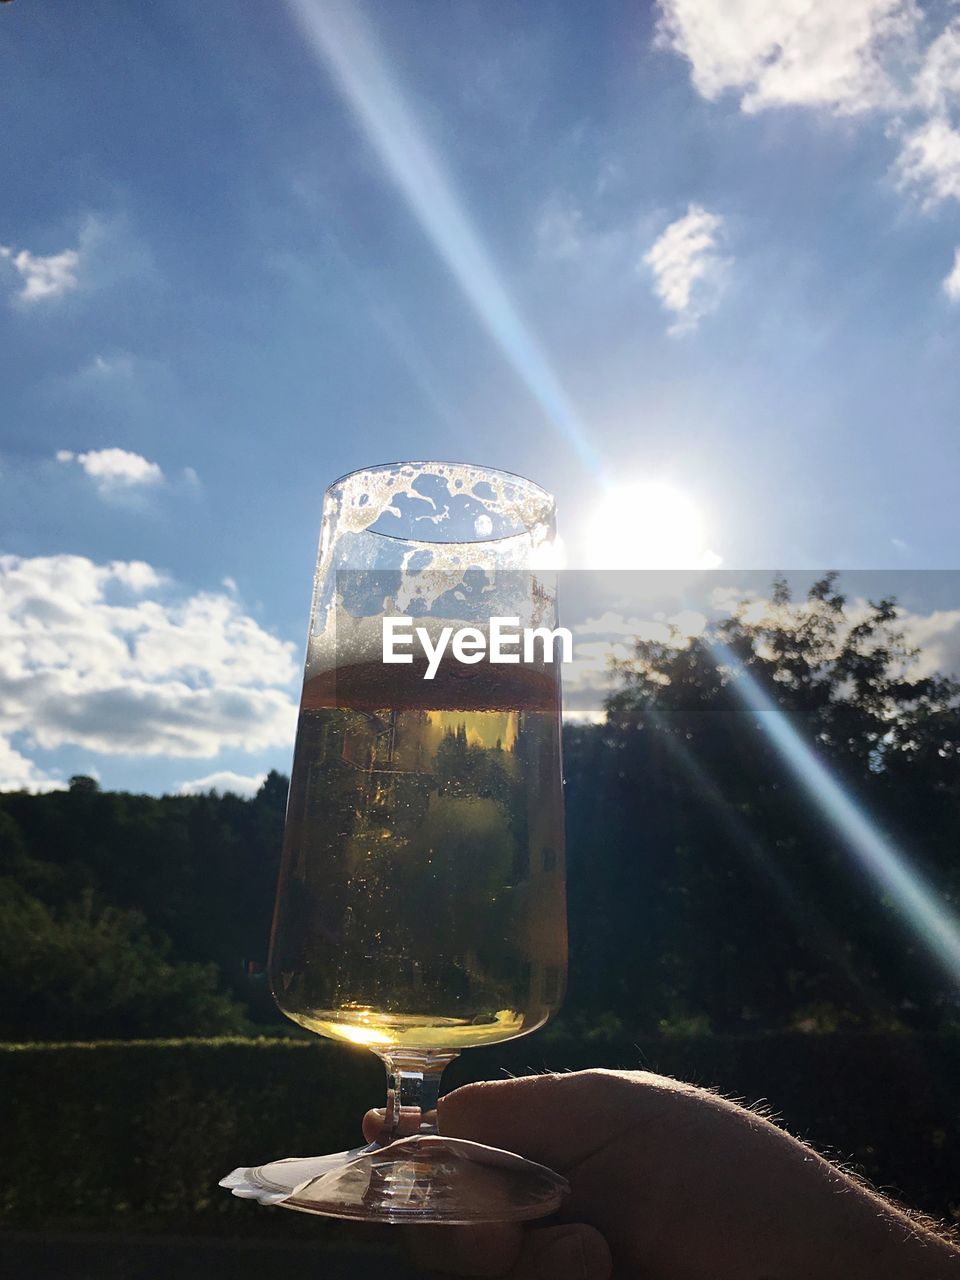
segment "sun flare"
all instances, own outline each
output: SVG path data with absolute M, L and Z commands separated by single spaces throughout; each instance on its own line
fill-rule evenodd
M 584 546 L 588 568 L 596 569 L 706 569 L 718 567 L 722 558 L 708 548 L 705 522 L 701 510 L 687 494 L 662 481 L 646 481 L 617 486 L 607 493 L 588 521 Z

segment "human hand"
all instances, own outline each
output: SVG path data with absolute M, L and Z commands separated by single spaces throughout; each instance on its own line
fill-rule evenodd
M 763 1117 L 703 1089 L 648 1073 L 593 1070 L 562 1075 L 535 1076 L 465 1086 L 441 1099 L 439 1114 L 441 1132 L 511 1150 L 558 1170 L 573 1188 L 556 1220 L 547 1225 L 487 1224 L 466 1228 L 440 1226 L 409 1228 L 411 1248 L 420 1266 L 462 1275 L 505 1276 L 512 1280 L 658 1280 L 862 1280 L 932 1280 L 960 1276 L 960 1250 L 835 1167 Z M 370 1112 L 364 1123 L 370 1137 L 379 1130 L 379 1117 Z

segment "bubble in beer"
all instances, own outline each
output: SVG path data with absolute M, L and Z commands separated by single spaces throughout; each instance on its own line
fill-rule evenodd
M 476 519 L 474 523 L 475 531 L 478 537 L 484 538 L 489 537 L 493 530 L 493 522 L 489 515 L 485 514 L 481 514 Z
M 563 839 L 557 685 L 558 667 L 441 664 L 433 680 L 422 679 L 423 664 L 385 665 L 377 657 L 310 676 L 304 685 L 270 968 L 272 986 L 283 1013 L 314 1033 L 359 1045 L 450 1051 L 509 1039 L 541 1026 L 559 1004 L 566 953 L 562 859 Z

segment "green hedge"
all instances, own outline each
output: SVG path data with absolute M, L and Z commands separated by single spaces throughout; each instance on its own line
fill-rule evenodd
M 383 1099 L 383 1070 L 373 1055 L 322 1042 L 224 1039 L 53 1045 L 0 1046 L 0 1131 L 4 1136 L 4 1177 L 0 1186 L 0 1215 L 8 1226 L 141 1226 L 146 1222 L 232 1229 L 277 1218 L 218 1189 L 217 1180 L 232 1167 L 283 1155 L 320 1153 L 356 1144 L 363 1110 Z M 450 1087 L 466 1080 L 534 1070 L 608 1066 L 657 1070 L 708 1085 L 751 1101 L 764 1099 L 789 1128 L 914 1205 L 942 1217 L 960 1216 L 960 1039 L 900 1035 L 780 1035 L 755 1038 L 674 1037 L 642 1042 L 550 1041 L 549 1034 L 465 1054 L 448 1072 Z M 294 1215 L 282 1215 L 281 1230 L 295 1230 Z
M 250 1209 L 217 1186 L 218 1179 L 238 1164 L 258 1163 L 275 1155 L 321 1152 L 357 1144 L 361 1114 L 382 1092 L 383 1067 L 370 1055 L 336 1051 L 335 1046 L 296 1040 L 186 1040 L 0 1046 L 0 1130 L 4 1135 L 6 1172 L 0 1188 L 0 1212 L 5 1223 L 19 1226 L 141 1223 L 142 1218 L 185 1219 L 238 1214 Z

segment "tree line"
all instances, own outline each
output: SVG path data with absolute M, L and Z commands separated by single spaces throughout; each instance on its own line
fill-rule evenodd
M 877 842 L 928 896 L 948 932 L 960 914 L 960 689 L 950 674 L 921 675 L 892 598 L 853 609 L 830 575 L 797 601 L 778 579 L 766 604 L 747 603 L 697 637 L 638 641 L 619 667 L 603 724 L 567 726 L 564 733 L 571 959 L 566 1021 L 585 1030 L 613 1026 L 631 1033 L 960 1028 L 959 983 L 905 896 L 875 876 Z M 0 1036 L 7 1039 L 62 1039 L 216 1033 L 281 1027 L 261 979 L 280 853 L 287 779 L 272 772 L 253 799 L 216 795 L 160 797 L 103 792 L 91 778 L 76 777 L 66 792 L 0 795 Z M 816 790 L 824 765 L 870 833 L 855 842 L 838 827 L 832 789 Z M 783 741 L 817 764 L 804 787 Z

